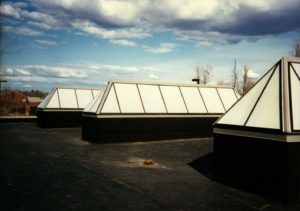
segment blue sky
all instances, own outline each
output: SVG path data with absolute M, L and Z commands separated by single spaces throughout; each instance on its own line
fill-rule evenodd
M 37 89 L 48 91 L 55 86 L 72 86 L 99 87 L 114 79 L 151 80 L 191 83 L 196 65 L 202 66 L 211 65 L 213 69 L 211 83 L 215 83 L 220 80 L 230 82 L 234 59 L 237 59 L 237 68 L 242 74 L 242 65 L 250 64 L 252 77 L 258 77 L 265 73 L 277 60 L 288 54 L 295 40 L 300 38 L 300 0 L 270 0 L 266 1 L 260 0 L 201 0 L 197 1 L 189 0 L 91 0 L 87 1 L 73 0 L 29 0 L 27 1 L 2 1 L 0 8 L 2 30 L 1 45 L 8 43 L 14 43 L 10 51 L 2 56 L 1 67 L 1 75 L 9 81 L 4 86 L 19 89 Z

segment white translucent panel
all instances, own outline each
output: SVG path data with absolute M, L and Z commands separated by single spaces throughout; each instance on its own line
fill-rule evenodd
M 225 111 L 220 98 L 217 92 L 216 88 L 204 88 L 203 87 L 199 88 L 200 91 L 207 109 L 208 111 L 208 113 L 224 113 Z
M 101 90 L 92 89 L 94 90 L 92 90 L 94 98 L 99 94 Z
M 76 91 L 78 103 L 79 108 L 85 108 L 92 99 L 93 101 L 93 97 L 92 92 L 91 90 L 85 90 L 81 89 L 83 90 L 76 89 Z
M 146 113 L 166 113 L 166 109 L 162 98 L 161 93 L 158 86 L 152 85 L 138 85 L 139 90 L 141 95 L 142 100 L 145 110 Z
M 179 87 L 175 86 L 160 86 L 160 87 L 164 101 L 165 102 L 168 113 L 187 113 L 187 112 Z
M 96 113 L 97 110 L 99 106 L 103 96 L 105 89 L 101 89 L 103 90 L 99 92 L 92 101 L 88 104 L 84 110 L 84 112 L 87 112 Z
M 274 70 L 270 70 L 260 81 L 258 81 L 252 89 L 245 95 L 232 107 L 231 107 L 229 111 L 219 119 L 217 123 L 221 124 L 240 125 L 244 125 L 250 113 L 261 93 L 267 82 L 273 71 Z
M 116 90 L 118 102 L 119 102 L 121 113 L 144 113 L 143 107 L 136 84 L 127 84 L 115 83 L 114 85 Z
M 199 92 L 199 89 L 196 87 L 180 87 L 185 102 L 188 109 L 189 113 L 207 113 L 207 111 L 204 104 Z
M 292 114 L 293 128 L 295 130 L 300 130 L 300 82 L 298 78 L 293 70 L 290 71 L 291 77 L 291 85 L 290 83 L 291 89 L 291 97 L 292 111 L 291 116 Z
M 292 65 L 294 68 L 299 77 L 300 77 L 300 64 L 298 63 L 292 63 Z
M 280 129 L 280 97 L 279 82 L 280 84 L 279 75 L 279 71 L 275 71 L 272 77 L 260 98 L 251 115 L 247 123 L 246 122 L 246 126 L 263 128 Z
M 58 89 L 58 94 L 61 108 L 78 108 L 78 106 L 75 91 L 74 89 Z
M 60 106 L 58 96 L 57 91 L 56 89 L 50 100 L 46 108 L 60 108 Z
M 47 95 L 38 106 L 38 108 L 44 108 L 49 98 L 52 93 L 51 93 Z
M 236 94 L 235 94 L 233 89 L 225 88 L 219 88 L 217 89 L 222 101 L 225 108 L 227 111 L 237 100 Z
M 235 91 L 234 91 L 237 98 L 238 99 L 242 98 L 241 97 L 240 94 L 239 94 Z
M 104 103 L 103 107 L 101 111 L 101 113 L 120 113 L 120 112 L 116 96 L 114 86 L 112 86 Z

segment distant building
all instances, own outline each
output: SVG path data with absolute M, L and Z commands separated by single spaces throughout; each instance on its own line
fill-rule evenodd
M 31 115 L 35 115 L 36 113 L 37 108 L 39 104 L 40 104 L 43 99 L 39 97 L 35 97 L 27 96 L 25 106 L 25 112 L 28 116 L 29 114 Z
M 0 106 L 0 115 L 7 115 L 11 113 L 24 113 L 24 106 L 26 102 L 26 96 L 23 94 L 17 91 L 7 91 L 3 93 L 1 93 Z
M 37 106 L 39 105 L 42 100 L 42 98 L 38 97 L 27 96 L 18 91 L 7 91 L 1 94 L 0 107 L 0 115 L 21 114 L 31 115 L 35 115 L 36 113 Z

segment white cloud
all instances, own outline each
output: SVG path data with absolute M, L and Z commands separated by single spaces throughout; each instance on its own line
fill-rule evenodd
M 248 77 L 251 79 L 256 79 L 260 77 L 260 75 L 254 71 L 253 70 L 249 70 L 248 73 Z M 244 71 L 242 71 L 242 75 L 244 75 Z
M 31 29 L 27 27 L 17 27 L 5 26 L 3 27 L 4 31 L 13 33 L 22 35 L 27 36 L 39 36 L 43 35 L 43 33 L 39 31 Z
M 19 9 L 14 8 L 12 5 L 8 4 L 3 3 L 5 4 L 0 5 L 0 13 L 3 15 L 10 16 L 15 18 L 18 19 L 20 18 L 20 14 L 18 10 Z
M 121 39 L 117 39 L 119 40 L 110 40 L 111 43 L 116 45 L 131 46 L 137 46 L 137 44 L 135 42 Z
M 58 24 L 58 21 L 52 16 L 46 13 L 43 13 L 35 11 L 31 12 L 24 10 L 23 9 L 21 13 L 22 15 L 22 16 L 38 21 L 42 22 L 48 25 L 55 26 Z
M 17 2 L 13 3 L 13 6 L 19 8 L 24 8 L 28 6 L 28 4 L 24 2 Z
M 92 35 L 107 39 L 124 38 L 134 38 L 139 39 L 151 36 L 149 33 L 143 31 L 143 30 L 135 28 L 117 29 L 112 30 L 108 30 L 102 27 L 100 27 L 93 23 L 88 21 L 76 21 L 72 23 L 71 23 L 74 29 L 77 29 L 89 34 Z
M 37 27 L 43 29 L 48 30 L 52 29 L 52 26 L 51 26 L 47 24 L 42 22 L 28 21 L 27 24 L 31 26 Z
M 149 73 L 148 76 L 149 79 L 153 80 L 157 80 L 160 78 L 158 76 L 152 73 Z
M 113 44 L 131 46 L 135 46 L 137 42 L 127 39 L 142 39 L 151 36 L 152 33 L 158 32 L 172 32 L 180 40 L 185 42 L 188 41 L 195 43 L 197 47 L 205 47 L 210 46 L 216 43 L 223 44 L 234 44 L 246 39 L 256 40 L 269 35 L 275 35 L 299 29 L 300 25 L 297 21 L 300 17 L 299 13 L 297 9 L 300 5 L 299 0 L 289 0 L 285 1 L 275 0 L 259 0 L 255 1 L 251 0 L 228 0 L 224 1 L 216 0 L 200 0 L 196 1 L 192 0 L 166 0 L 162 1 L 158 0 L 108 0 L 104 1 L 96 0 L 83 1 L 79 0 L 31 0 L 30 3 L 16 2 L 5 3 L 0 6 L 0 12 L 5 15 L 27 22 L 28 26 L 33 27 L 37 27 L 44 30 L 64 30 L 78 34 L 82 33 L 104 39 L 108 39 Z M 158 47 L 160 48 L 146 47 L 147 51 L 154 53 L 166 53 L 172 51 L 173 47 L 163 46 Z M 282 20 L 285 24 L 277 24 L 278 20 Z
M 68 64 L 46 65 L 29 65 L 21 66 L 3 67 L 3 76 L 13 84 L 18 84 L 19 87 L 23 84 L 30 84 L 35 87 L 45 90 L 49 86 L 53 87 L 59 84 L 66 86 L 85 86 L 105 84 L 110 80 L 119 79 L 136 80 L 159 79 L 156 75 L 160 70 L 154 67 L 148 66 L 126 66 L 106 64 L 102 64 L 87 62 L 73 62 Z
M 159 54 L 168 53 L 172 51 L 173 51 L 173 50 L 177 45 L 173 43 L 162 43 L 158 46 L 160 47 L 155 48 L 147 46 L 142 46 L 147 52 Z
M 53 46 L 58 44 L 54 41 L 46 40 L 36 40 L 34 41 L 38 44 L 49 46 Z

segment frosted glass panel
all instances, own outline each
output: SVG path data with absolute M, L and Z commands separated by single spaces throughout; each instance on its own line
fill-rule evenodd
M 300 77 L 300 64 L 298 63 L 292 63 L 292 65 L 294 68 L 299 77 Z
M 219 88 L 217 89 L 218 91 L 224 106 L 227 111 L 237 100 L 236 96 L 233 90 L 234 89 Z
M 44 108 L 49 98 L 52 93 L 49 93 L 42 101 L 38 106 L 38 108 Z
M 84 110 L 84 112 L 89 112 L 96 113 L 102 99 L 105 89 L 103 89 L 103 90 L 99 92 L 93 100 L 89 104 Z
M 280 129 L 280 105 L 279 84 L 279 71 L 276 71 L 273 75 L 262 95 L 257 104 L 246 125 L 247 126 L 265 128 Z
M 221 119 L 219 119 L 217 123 L 221 124 L 240 125 L 244 125 L 250 113 L 261 93 L 269 78 L 273 71 L 274 70 L 271 70 L 245 95 L 224 115 Z
M 171 86 L 160 86 L 163 97 L 164 100 L 167 108 L 168 113 L 187 113 L 187 111 L 182 97 L 180 92 L 179 87 Z
M 61 108 L 78 108 L 77 100 L 76 99 L 75 90 L 73 89 L 58 89 L 59 98 L 60 102 Z
M 190 113 L 207 113 L 207 111 L 204 104 L 197 87 L 180 87 L 182 93 L 187 107 L 189 112 Z
M 300 82 L 295 73 L 292 69 L 290 72 L 291 76 L 291 93 L 292 113 L 293 129 L 296 130 L 300 130 Z
M 217 92 L 216 88 L 199 88 L 205 104 L 207 109 L 209 113 L 224 113 L 225 111 L 219 96 Z
M 92 90 L 93 94 L 94 97 L 98 95 L 101 90 L 96 90 L 94 89 Z
M 102 109 L 101 113 L 120 113 L 120 112 L 117 100 L 115 93 L 115 91 L 114 86 L 112 86 L 107 97 L 107 99 L 106 99 Z
M 56 90 L 50 100 L 47 106 L 47 108 L 60 108 L 58 97 L 57 90 Z
M 115 83 L 114 85 L 116 90 L 117 96 L 119 103 L 121 111 L 121 113 L 144 113 L 143 107 L 141 101 L 138 90 L 136 84 L 121 84 Z
M 166 109 L 160 92 L 159 87 L 154 85 L 138 85 L 141 96 L 145 110 L 146 113 L 166 113 Z
M 242 98 L 241 97 L 240 94 L 239 94 L 235 91 L 234 91 L 237 98 L 238 99 Z
M 93 97 L 92 92 L 91 90 L 82 90 L 76 89 L 76 91 L 78 102 L 79 108 L 85 108 L 92 99 L 93 101 Z

